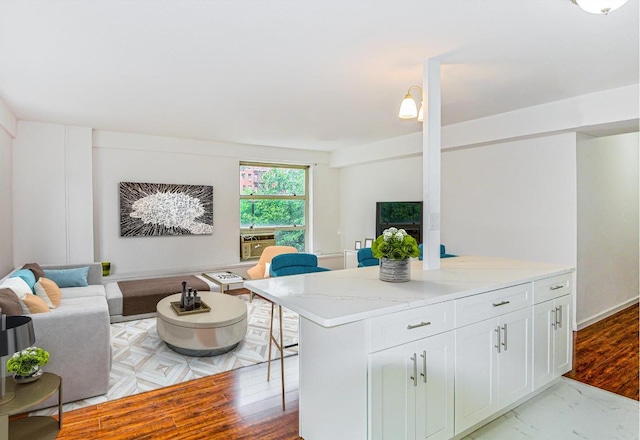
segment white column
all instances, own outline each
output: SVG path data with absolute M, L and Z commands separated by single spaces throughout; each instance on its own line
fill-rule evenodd
M 441 93 L 440 60 L 429 59 L 424 63 L 423 74 L 423 87 L 425 103 L 425 113 L 423 125 L 423 270 L 432 270 L 440 268 L 440 210 L 441 185 L 440 181 L 441 175 Z

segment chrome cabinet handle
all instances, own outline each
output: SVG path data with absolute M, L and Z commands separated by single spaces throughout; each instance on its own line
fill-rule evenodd
M 562 323 L 562 305 L 560 305 L 555 309 L 557 309 L 556 316 L 557 321 L 556 322 L 556 328 L 562 328 L 563 324 Z
M 556 316 L 557 312 L 557 308 L 555 308 L 551 310 L 552 315 L 551 326 L 555 329 L 557 329 L 557 320 Z
M 564 285 L 558 285 L 550 287 L 550 290 L 556 290 L 560 289 L 564 287 Z
M 411 359 L 413 363 L 413 376 L 410 377 L 413 382 L 414 387 L 417 387 L 417 357 L 415 352 L 411 358 Z
M 505 305 L 510 303 L 510 301 L 502 301 L 499 303 L 492 303 L 493 307 L 497 307 Z
M 407 325 L 407 330 L 409 330 L 425 326 L 431 325 L 431 322 L 427 322 L 423 321 L 421 323 L 417 324 L 411 324 Z
M 497 352 L 500 353 L 501 351 L 500 330 L 500 326 L 497 326 L 495 330 L 494 331 L 496 332 L 497 336 L 497 345 L 493 346 L 496 348 L 497 348 Z
M 506 322 L 502 328 L 504 331 L 504 341 L 502 344 L 504 347 L 504 351 L 507 351 L 508 347 L 507 346 L 507 337 L 508 339 L 507 332 L 507 325 Z
M 421 356 L 423 359 L 423 371 L 421 374 L 424 383 L 427 383 L 427 365 L 426 354 L 426 350 L 423 350 L 423 352 L 421 355 Z

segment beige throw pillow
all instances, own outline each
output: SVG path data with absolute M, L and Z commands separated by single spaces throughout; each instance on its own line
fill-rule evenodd
M 60 289 L 57 284 L 53 281 L 45 277 L 41 277 L 38 282 L 34 285 L 35 295 L 40 298 L 47 304 L 48 308 L 52 309 L 56 308 L 60 304 L 62 293 Z
M 31 314 L 50 312 L 49 308 L 45 302 L 39 297 L 33 294 L 28 294 L 21 300 Z

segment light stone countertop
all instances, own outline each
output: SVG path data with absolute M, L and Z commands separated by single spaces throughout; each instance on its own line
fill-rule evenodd
M 476 256 L 463 256 L 441 259 L 441 269 L 423 271 L 422 261 L 412 261 L 411 281 L 403 283 L 380 282 L 378 266 L 333 271 L 247 281 L 243 284 L 246 288 L 263 297 L 287 308 L 324 327 L 332 327 L 408 309 L 446 301 L 532 281 L 574 271 L 572 267 L 535 262 Z

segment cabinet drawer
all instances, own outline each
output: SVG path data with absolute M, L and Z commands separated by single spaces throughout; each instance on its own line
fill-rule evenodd
M 533 304 L 533 295 L 531 282 L 519 285 L 479 294 L 453 301 L 455 305 L 455 326 L 456 328 L 498 316 L 507 313 L 524 308 Z
M 413 341 L 453 329 L 453 301 L 440 303 L 369 319 L 370 331 L 369 352 L 373 352 L 394 346 Z
M 572 292 L 572 277 L 571 273 L 561 275 L 534 281 L 534 303 L 536 304 L 563 296 Z

